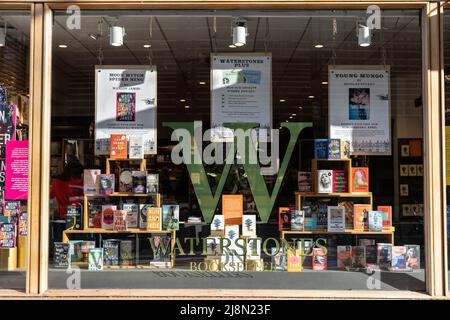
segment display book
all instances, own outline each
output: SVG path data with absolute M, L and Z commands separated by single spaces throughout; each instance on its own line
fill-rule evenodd
M 25 209 L 21 207 L 21 201 L 11 200 L 5 200 L 2 205 L 2 209 L 0 215 L 0 249 L 11 249 L 16 247 L 19 242 L 17 238 L 27 236 L 28 232 L 28 215 Z

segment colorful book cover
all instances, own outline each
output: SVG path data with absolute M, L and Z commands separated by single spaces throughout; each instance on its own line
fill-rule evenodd
M 147 230 L 152 231 L 161 231 L 162 229 L 162 209 L 159 207 L 151 207 L 147 208 Z
M 291 213 L 291 230 L 296 231 L 303 231 L 304 229 L 304 216 L 305 212 L 302 210 L 293 210 Z
M 91 228 L 101 228 L 102 214 L 102 205 L 98 203 L 94 202 L 88 202 L 88 227 Z
M 317 170 L 317 193 L 332 193 L 333 191 L 333 170 Z
M 127 219 L 127 211 L 123 210 L 114 210 L 113 213 L 114 217 L 113 226 L 113 230 L 118 231 L 124 231 L 128 230 Z
M 382 212 L 383 214 L 383 223 L 382 221 L 383 227 L 381 228 L 385 231 L 390 231 L 392 226 L 392 206 L 379 206 L 378 205 L 377 210 Z
M 110 158 L 113 159 L 127 159 L 127 135 L 123 134 L 111 134 L 110 137 Z
M 242 218 L 242 236 L 247 237 L 255 237 L 256 235 L 256 215 L 243 215 Z
M 154 205 L 150 204 L 139 204 L 139 228 L 144 229 L 148 228 L 147 227 L 147 214 L 148 208 L 154 207 Z
M 367 245 L 365 246 L 366 250 L 366 265 L 376 265 L 377 263 L 377 245 L 375 244 L 373 245 Z
M 340 159 L 341 157 L 341 140 L 339 139 L 328 139 L 327 143 L 328 145 L 328 158 L 331 159 Z
M 147 189 L 147 193 L 149 194 L 158 193 L 159 191 L 159 175 L 157 174 L 148 174 L 146 179 Z
M 211 235 L 214 236 L 220 236 L 224 235 L 224 216 L 222 215 L 215 215 L 211 223 Z
M 3 215 L 7 217 L 8 217 L 10 223 L 17 225 L 19 220 L 20 212 L 20 201 L 4 201 L 3 206 Z
M 295 249 L 288 249 L 287 252 L 287 272 L 301 272 L 302 270 L 302 259 L 301 250 Z
M 316 229 L 325 230 L 327 230 L 328 224 L 328 203 L 326 202 L 318 202 L 316 212 L 316 218 L 317 216 L 316 225 Z
M 16 237 L 17 225 L 12 223 L 0 223 L 0 249 L 3 248 L 14 248 L 16 245 Z
M 125 210 L 127 213 L 126 217 L 127 221 L 128 228 L 138 228 L 139 226 L 139 205 L 136 203 L 126 203 L 122 204 L 122 210 Z
M 163 230 L 179 230 L 179 205 L 163 205 L 162 208 L 162 226 Z
M 350 246 L 337 246 L 337 264 L 338 268 L 350 268 L 352 265 L 352 247 Z
M 344 232 L 345 230 L 345 208 L 341 206 L 329 206 L 327 207 L 328 211 L 327 213 L 328 215 L 328 224 L 327 228 L 328 232 Z
M 351 192 L 360 193 L 365 193 L 369 192 L 369 168 L 367 167 L 353 167 L 351 168 L 352 174 L 352 188 Z
M 286 271 L 287 267 L 286 255 L 283 248 L 276 247 L 272 247 L 271 250 L 271 263 L 272 267 L 271 269 L 275 271 Z
M 302 254 L 302 267 L 308 269 L 312 269 L 313 248 L 313 240 L 311 239 L 301 239 L 301 240 L 297 242 L 297 249 L 301 250 Z
M 229 240 L 230 241 L 230 245 L 227 249 L 224 245 L 224 250 L 235 250 L 237 249 L 236 240 L 240 238 L 239 225 L 225 225 L 225 238 Z
M 369 211 L 369 231 L 376 232 L 381 232 L 383 229 L 383 212 L 379 211 Z
M 54 248 L 53 253 L 54 251 L 53 262 L 53 266 L 56 268 L 68 268 L 70 263 L 69 256 L 69 247 L 70 247 L 69 243 L 61 242 L 54 242 Z
M 134 248 L 134 244 L 133 240 L 122 240 L 120 241 L 119 254 L 119 260 L 121 265 L 127 266 L 131 266 L 135 264 L 135 258 L 133 248 Z
M 83 176 L 84 182 L 84 193 L 87 194 L 98 194 L 99 192 L 99 182 L 97 178 L 101 174 L 101 170 L 99 169 L 85 169 L 84 172 Z
M 88 269 L 91 271 L 99 271 L 103 270 L 103 248 L 91 248 L 89 251 L 89 265 Z
M 413 270 L 420 269 L 420 246 L 418 245 L 405 245 L 406 249 L 406 268 L 409 269 Z
M 393 246 L 392 248 L 392 252 L 391 269 L 394 271 L 403 271 L 407 270 L 406 261 L 407 263 L 407 250 L 405 246 Z
M 147 185 L 147 172 L 145 171 L 132 171 L 132 185 L 133 193 L 138 194 L 144 194 L 146 193 Z
M 92 248 L 95 248 L 95 241 L 82 241 L 81 246 L 81 251 L 82 259 L 81 263 L 78 264 L 79 267 L 84 268 L 88 268 L 89 264 L 89 253 Z
M 338 201 L 338 206 L 343 206 L 345 209 L 345 225 L 346 229 L 353 229 L 354 218 L 353 207 L 353 202 L 351 201 L 340 201 L 339 203 Z
M 315 139 L 314 142 L 314 158 L 317 159 L 327 159 L 328 157 L 328 139 Z
M 104 265 L 109 266 L 119 266 L 119 262 L 120 240 L 114 239 L 110 239 L 106 240 L 103 240 L 103 259 Z
M 151 261 L 150 260 L 150 265 L 160 268 L 165 268 L 169 267 L 171 263 L 170 259 L 171 255 L 171 244 L 170 242 L 171 238 L 166 234 L 153 234 L 149 240 L 151 242 L 152 252 L 154 247 L 155 248 L 153 257 Z
M 312 192 L 313 190 L 312 183 L 313 185 L 312 177 L 312 173 L 310 172 L 299 171 L 298 174 L 298 191 L 301 192 Z
M 353 208 L 354 218 L 354 230 L 363 231 L 367 231 L 369 230 L 368 219 L 369 211 L 371 211 L 371 205 L 367 204 L 354 204 L 354 210 Z
M 132 169 L 128 168 L 122 168 L 120 169 L 119 178 L 119 192 L 122 193 L 133 193 L 133 182 Z
M 389 270 L 391 266 L 392 256 L 392 244 L 388 243 L 378 243 L 377 246 L 377 263 L 381 270 L 382 269 Z
M 26 212 L 20 212 L 19 216 L 18 227 L 18 236 L 27 236 L 28 234 L 28 213 Z
M 70 266 L 78 266 L 83 263 L 82 245 L 83 241 L 81 240 L 70 240 L 69 243 L 69 256 Z
M 251 238 L 247 238 L 246 245 L 246 252 L 245 252 L 247 261 L 248 260 L 260 260 L 261 258 L 261 253 L 262 239 L 254 237 L 249 237 Z
M 99 176 L 98 174 L 99 184 L 99 194 L 110 194 L 114 193 L 115 189 L 115 175 L 113 174 L 100 174 Z
M 134 122 L 136 119 L 136 92 L 116 92 L 116 122 Z
M 365 247 L 363 246 L 355 246 L 353 247 L 352 248 L 352 268 L 358 269 L 362 269 L 366 267 L 366 254 Z
M 82 230 L 83 228 L 82 206 L 78 205 L 69 205 L 68 207 L 67 205 L 66 222 L 66 230 Z
M 114 220 L 114 211 L 118 209 L 116 205 L 102 205 L 102 221 L 101 225 L 102 229 L 109 230 L 113 230 Z
M 222 195 L 222 213 L 225 219 L 225 225 L 239 225 L 242 223 L 243 207 L 243 195 Z
M 279 217 L 278 221 L 279 231 L 284 230 L 290 230 L 291 226 L 291 215 L 290 208 L 288 207 L 279 207 L 278 213 L 279 213 L 278 217 Z
M 317 219 L 317 215 L 316 213 L 317 209 L 317 205 L 314 204 L 308 201 L 306 201 L 302 206 L 302 210 L 305 212 L 304 217 L 304 230 L 314 230 L 316 229 Z
M 341 158 L 344 159 L 350 159 L 351 151 L 351 145 L 350 141 L 342 140 L 341 141 Z
M 347 193 L 348 191 L 348 181 L 347 176 L 344 170 L 333 170 L 333 180 L 332 184 L 333 188 L 333 193 Z
M 313 270 L 318 271 L 327 269 L 327 251 L 325 248 L 321 247 L 319 248 L 313 248 Z
M 132 159 L 142 159 L 144 158 L 143 137 L 142 135 L 136 136 L 138 135 L 133 135 L 129 137 L 129 158 Z

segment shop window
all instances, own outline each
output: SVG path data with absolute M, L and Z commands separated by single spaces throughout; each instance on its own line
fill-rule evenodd
M 382 10 L 379 16 L 369 16 L 365 10 L 215 11 L 106 11 L 82 10 L 79 27 L 68 27 L 66 11 L 54 11 L 52 93 L 51 218 L 49 289 L 126 288 L 172 288 L 352 290 L 425 290 L 423 215 L 423 193 L 422 66 L 420 12 L 416 10 Z

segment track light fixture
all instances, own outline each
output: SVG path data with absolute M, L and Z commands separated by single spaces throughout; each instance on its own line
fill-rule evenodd
M 120 26 L 113 26 L 111 27 L 110 28 L 110 45 L 113 46 L 122 46 L 123 44 L 123 39 L 126 34 L 125 32 L 125 28 Z
M 247 22 L 245 19 L 239 18 L 235 18 L 232 23 L 232 29 L 233 45 L 237 47 L 244 46 L 246 43 L 246 38 L 248 35 Z
M 5 46 L 6 42 L 6 33 L 7 27 L 7 23 L 5 20 L 4 24 L 4 28 L 0 29 L 0 47 L 1 47 Z
M 362 47 L 367 47 L 371 45 L 371 32 L 369 26 L 359 25 L 358 30 L 358 45 Z

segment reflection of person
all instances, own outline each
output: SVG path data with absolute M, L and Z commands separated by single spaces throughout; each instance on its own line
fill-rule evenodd
M 52 183 L 50 197 L 56 199 L 58 206 L 58 211 L 59 219 L 65 219 L 67 212 L 67 206 L 73 204 L 81 204 L 80 201 L 83 197 L 83 182 L 82 177 L 83 171 L 83 167 L 80 162 L 76 161 L 69 161 L 66 165 L 64 169 L 62 174 L 55 179 Z

